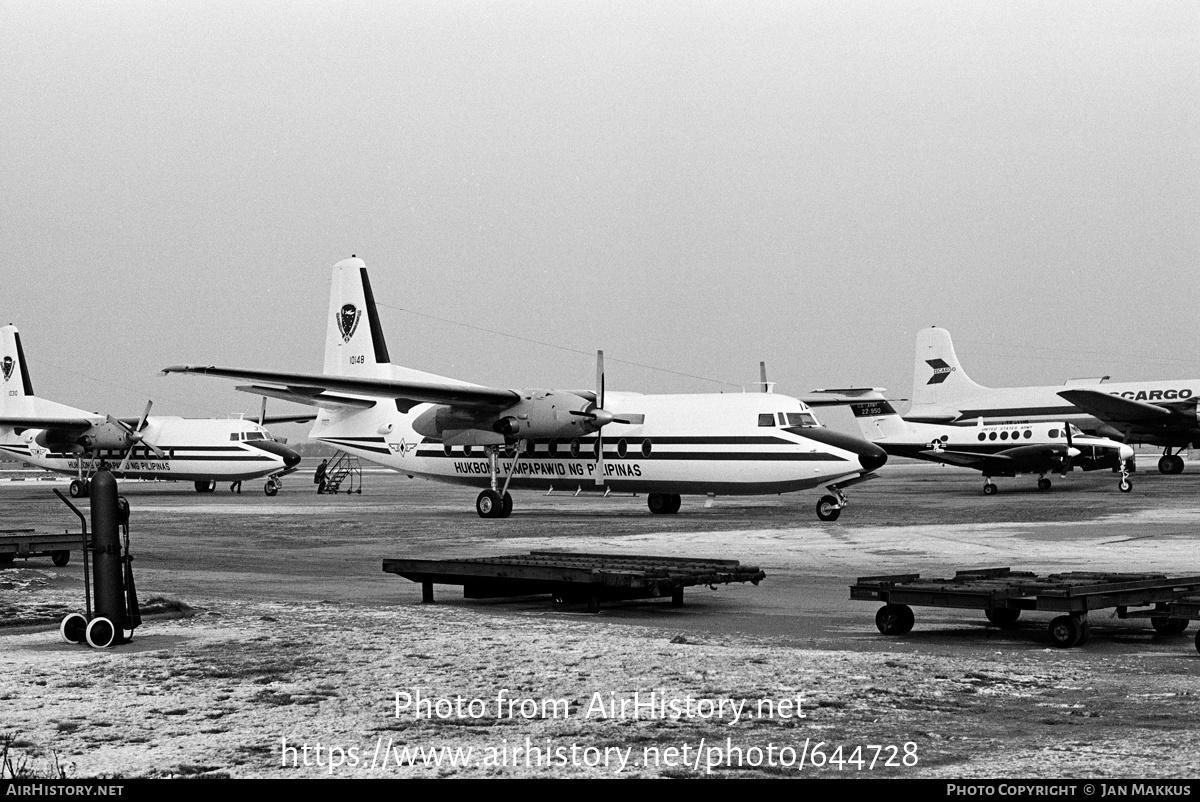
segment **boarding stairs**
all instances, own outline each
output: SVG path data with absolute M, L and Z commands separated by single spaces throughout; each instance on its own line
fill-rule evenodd
M 355 456 L 339 451 L 336 457 L 328 463 L 326 468 L 324 489 L 324 493 L 337 493 L 341 491 L 342 484 L 347 484 L 344 492 L 362 494 L 362 472 L 359 459 Z

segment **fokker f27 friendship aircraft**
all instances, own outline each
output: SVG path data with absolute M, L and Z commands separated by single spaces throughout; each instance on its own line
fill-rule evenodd
M 1013 420 L 1074 424 L 1085 432 L 1130 443 L 1146 443 L 1164 448 L 1158 469 L 1165 474 L 1182 473 L 1185 463 L 1176 450 L 1200 444 L 1200 424 L 1197 403 L 1200 398 L 1200 379 L 1113 383 L 1100 379 L 1072 381 L 1065 386 L 1041 386 L 995 389 L 982 386 L 969 379 L 958 360 L 948 331 L 940 328 L 927 328 L 917 334 L 912 407 L 905 419 L 912 422 L 967 424 Z
M 646 493 L 652 513 L 669 514 L 679 510 L 682 495 L 780 494 L 825 485 L 832 492 L 816 504 L 821 520 L 836 520 L 846 502 L 842 488 L 868 478 L 887 460 L 884 450 L 864 440 L 820 427 L 805 404 L 793 398 L 769 393 L 650 395 L 605 391 L 602 353 L 598 356 L 596 390 L 511 389 L 480 386 L 391 364 L 365 265 L 354 257 L 333 267 L 324 369 L 321 375 L 196 366 L 174 366 L 164 371 L 204 374 L 255 382 L 238 390 L 305 403 L 320 408 L 310 437 L 406 474 L 485 488 L 477 497 L 476 510 L 482 518 L 505 518 L 513 509 L 508 487 L 579 492 L 589 490 Z
M 211 492 L 218 481 L 233 482 L 269 475 L 264 491 L 274 496 L 279 487 L 277 476 L 290 471 L 300 462 L 300 455 L 273 439 L 260 423 L 239 419 L 188 419 L 172 416 L 149 416 L 150 403 L 140 419 L 107 417 L 35 396 L 17 328 L 9 324 L 0 331 L 0 452 L 50 471 L 76 476 L 69 488 L 73 498 L 87 495 L 89 477 L 104 464 L 120 478 L 191 480 L 198 492 Z

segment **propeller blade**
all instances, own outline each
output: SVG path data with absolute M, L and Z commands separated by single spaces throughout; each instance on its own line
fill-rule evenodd
M 604 354 L 603 350 L 597 350 L 597 368 L 596 389 L 598 396 L 598 401 L 597 406 L 604 409 L 605 398 L 604 361 Z
M 599 423 L 597 430 L 595 481 L 597 486 L 604 485 L 604 470 L 603 441 L 600 427 L 612 420 L 612 416 L 604 412 L 605 394 L 604 355 L 603 350 L 597 350 L 596 381 L 597 403 L 592 419 Z M 605 420 L 601 421 L 601 415 L 596 413 L 603 413 Z
M 604 483 L 604 456 L 603 441 L 601 433 L 597 430 L 597 440 L 596 447 L 597 451 L 595 481 L 595 485 L 602 486 Z
M 259 418 L 258 423 L 260 427 L 265 425 L 267 397 L 263 396 L 260 410 L 260 414 Z

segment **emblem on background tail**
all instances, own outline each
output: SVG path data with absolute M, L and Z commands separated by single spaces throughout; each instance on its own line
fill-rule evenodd
M 344 342 L 348 343 L 355 332 L 361 315 L 361 310 L 359 310 L 352 304 L 345 304 L 338 313 L 334 314 L 340 332 L 343 336 Z
M 935 359 L 931 360 L 926 360 L 928 365 L 933 369 L 933 375 L 927 383 L 928 385 L 939 384 L 945 381 L 956 368 L 949 365 L 941 359 Z
M 2 371 L 4 380 L 8 381 L 12 375 L 15 363 L 11 356 L 5 356 L 0 364 L 0 371 Z

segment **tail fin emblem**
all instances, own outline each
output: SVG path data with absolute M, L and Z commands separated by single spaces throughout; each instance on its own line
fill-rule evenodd
M 361 310 L 357 309 L 353 304 L 345 304 L 335 316 L 339 330 L 342 335 L 344 342 L 348 343 L 355 332 L 361 315 Z
M 8 381 L 12 375 L 15 363 L 11 356 L 5 356 L 0 364 L 0 371 L 2 371 L 4 380 Z
M 949 365 L 941 359 L 935 359 L 931 360 L 926 360 L 928 365 L 932 368 L 933 374 L 927 383 L 928 385 L 939 384 L 945 381 L 956 368 Z

